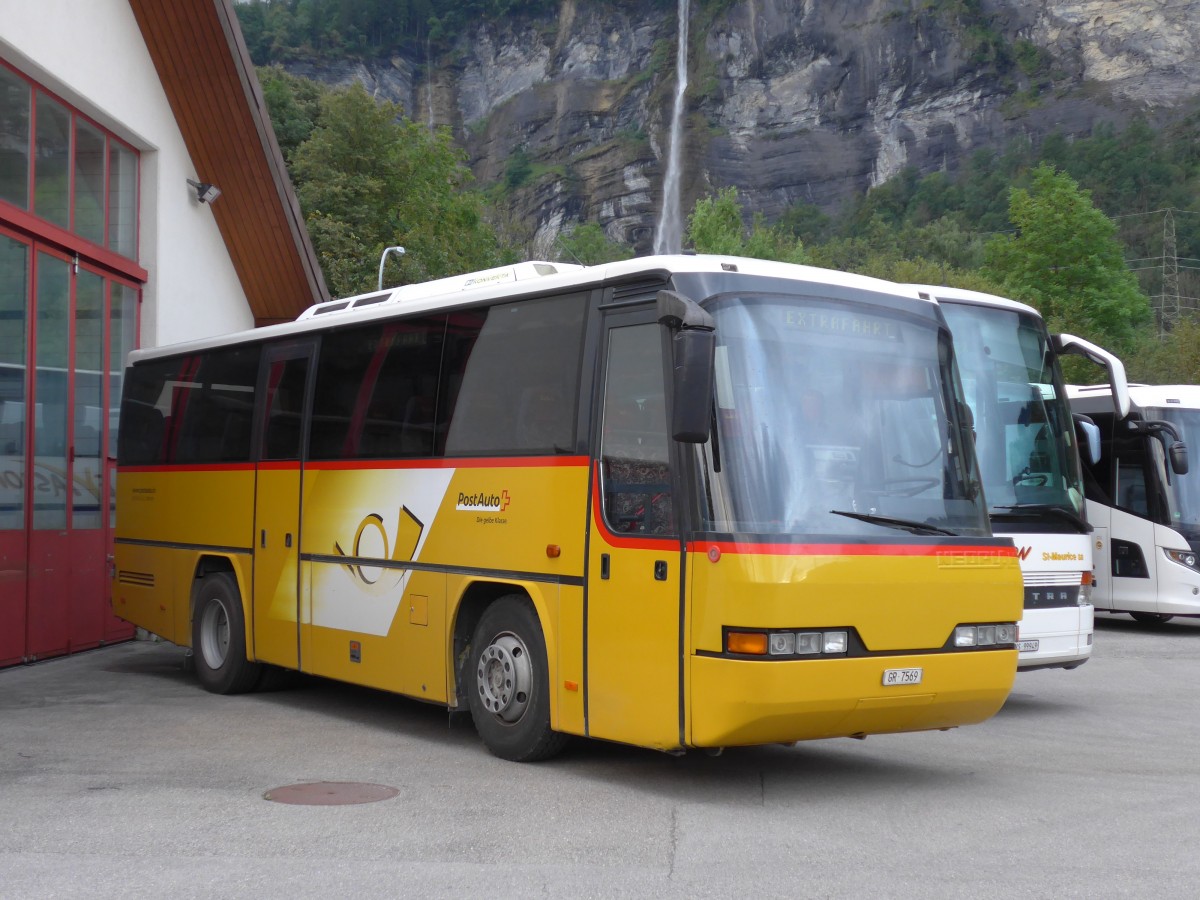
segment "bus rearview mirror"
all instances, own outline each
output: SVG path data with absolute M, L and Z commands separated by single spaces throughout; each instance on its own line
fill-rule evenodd
M 659 290 L 656 300 L 658 321 L 672 331 L 673 403 L 671 413 L 672 434 L 676 441 L 691 443 L 705 443 L 709 437 L 715 363 L 715 324 L 711 315 L 692 299 L 675 291 Z
M 709 330 L 688 329 L 676 332 L 672 339 L 673 381 L 672 434 L 676 441 L 691 443 L 705 443 L 709 437 L 715 351 L 715 333 Z
M 1101 459 L 1101 431 L 1091 418 L 1081 414 L 1075 414 L 1073 418 L 1076 431 L 1078 437 L 1081 454 L 1090 465 L 1096 465 Z
M 1176 441 L 1170 445 L 1168 453 L 1172 470 L 1178 475 L 1187 475 L 1189 468 L 1188 450 L 1185 443 L 1181 441 Z

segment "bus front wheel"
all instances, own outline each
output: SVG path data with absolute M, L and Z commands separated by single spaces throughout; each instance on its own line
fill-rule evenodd
M 1162 624 L 1172 619 L 1173 615 L 1169 614 L 1138 612 L 1129 612 L 1130 616 L 1138 623 L 1147 625 Z
M 214 573 L 204 577 L 197 583 L 192 615 L 192 648 L 195 672 L 202 686 L 210 692 L 222 694 L 244 693 L 253 689 L 261 675 L 261 666 L 248 660 L 246 651 L 245 626 L 239 592 L 231 576 L 226 573 Z
M 518 595 L 509 595 L 499 599 L 485 610 L 474 632 L 467 675 L 467 690 L 473 722 L 485 746 L 497 757 L 514 761 L 533 761 L 545 759 L 558 753 L 566 743 L 566 735 L 551 730 L 548 671 L 545 641 L 534 609 L 527 599 Z

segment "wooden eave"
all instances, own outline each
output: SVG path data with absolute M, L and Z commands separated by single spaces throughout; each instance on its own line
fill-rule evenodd
M 189 152 L 198 180 L 216 185 L 222 193 L 210 206 L 258 325 L 291 320 L 310 305 L 330 298 L 279 148 L 231 0 L 130 0 L 131 6 Z

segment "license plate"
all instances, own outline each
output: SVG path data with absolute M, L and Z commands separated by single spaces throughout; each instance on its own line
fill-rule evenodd
M 883 670 L 882 679 L 883 686 L 911 685 L 921 683 L 923 676 L 923 667 L 911 668 L 889 669 Z
M 1039 648 L 1039 640 L 1033 640 L 1018 641 L 1017 645 L 1018 651 L 1026 652 L 1027 651 L 1037 651 Z

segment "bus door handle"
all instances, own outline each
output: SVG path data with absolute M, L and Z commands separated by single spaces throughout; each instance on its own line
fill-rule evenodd
M 600 577 L 602 580 L 606 580 L 610 578 L 610 555 L 606 553 L 602 553 L 600 557 Z
M 265 529 L 262 529 L 260 537 L 260 544 L 261 548 L 266 548 L 266 542 L 267 538 Z
M 287 533 L 285 536 L 285 548 L 292 548 L 293 537 L 291 533 Z
M 654 579 L 660 581 L 667 581 L 668 567 L 666 560 L 655 560 L 653 571 L 654 573 Z

